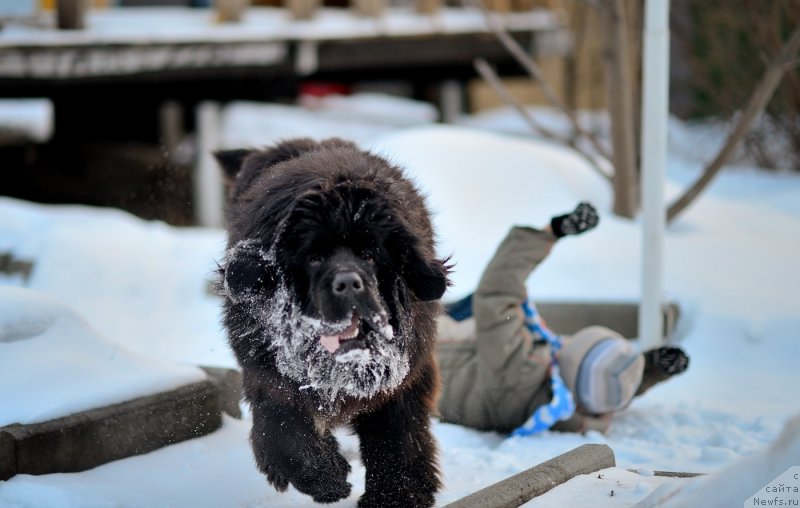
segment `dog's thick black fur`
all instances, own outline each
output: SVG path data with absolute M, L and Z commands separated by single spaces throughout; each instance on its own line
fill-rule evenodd
M 333 502 L 350 495 L 349 465 L 340 452 L 332 428 L 348 424 L 360 438 L 361 459 L 366 467 L 365 492 L 358 502 L 360 507 L 431 506 L 440 483 L 436 460 L 436 446 L 429 429 L 429 415 L 434 408 L 438 389 L 438 375 L 433 353 L 436 312 L 448 282 L 445 262 L 435 257 L 431 221 L 424 199 L 399 168 L 340 139 L 319 142 L 298 138 L 265 150 L 230 150 L 216 154 L 228 180 L 228 251 L 219 273 L 229 340 L 243 371 L 244 393 L 253 411 L 252 445 L 257 465 L 276 489 L 283 492 L 289 484 L 321 503 Z

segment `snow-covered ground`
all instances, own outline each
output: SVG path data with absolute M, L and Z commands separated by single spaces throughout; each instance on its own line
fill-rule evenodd
M 800 245 L 800 176 L 786 172 L 764 172 L 743 166 L 726 169 L 703 197 L 669 229 L 666 241 L 666 296 L 681 303 L 683 313 L 675 339 L 691 356 L 689 372 L 656 388 L 615 417 L 608 435 L 547 434 L 515 438 L 434 422 L 446 487 L 436 499 L 440 506 L 584 443 L 606 443 L 615 451 L 618 467 L 574 480 L 531 502 L 530 506 L 631 506 L 652 496 L 668 497 L 680 486 L 697 483 L 672 499 L 696 507 L 698 494 L 706 506 L 738 506 L 773 477 L 800 461 L 797 428 L 779 447 L 781 454 L 765 452 L 800 406 L 796 389 L 800 380 L 800 319 L 798 253 Z M 564 240 L 528 282 L 529 290 L 541 300 L 635 300 L 639 290 L 640 223 L 611 216 L 610 186 L 575 155 L 551 144 L 465 128 L 428 126 L 358 138 L 361 143 L 406 166 L 425 191 L 436 214 L 441 254 L 452 254 L 457 267 L 449 297 L 464 295 L 473 287 L 484 264 L 511 223 L 542 225 L 553 214 L 571 209 L 578 200 L 591 199 L 603 213 L 599 227 L 590 234 Z M 220 326 L 218 303 L 206 289 L 225 242 L 220 230 L 180 229 L 137 219 L 119 211 L 73 206 L 43 206 L 0 197 L 0 252 L 11 252 L 14 259 L 35 261 L 30 278 L 15 274 L 0 279 L 3 285 L 28 287 L 70 305 L 106 341 L 132 354 L 172 365 L 175 373 L 189 365 L 234 365 Z M 315 506 L 310 499 L 292 490 L 278 495 L 255 469 L 247 442 L 248 422 L 225 418 L 223 428 L 211 435 L 79 473 L 38 476 L 20 475 L 0 484 L 0 506 Z M 696 175 L 701 164 L 690 144 L 706 151 L 716 138 L 709 129 L 673 122 L 668 194 L 673 196 Z M 0 327 L 0 373 L 33 369 L 35 362 L 5 352 L 30 342 L 30 358 L 36 357 L 36 340 L 7 342 L 5 328 Z M 364 485 L 355 437 L 342 434 L 339 438 L 352 465 L 353 495 L 333 506 L 353 506 Z M 651 475 L 654 470 L 719 473 L 703 480 L 669 480 Z M 13 404 L 26 405 L 37 396 L 36 387 L 13 383 Z M 77 396 L 65 385 L 60 402 L 64 411 L 80 407 Z M 1 307 L 2 323 L 13 323 L 17 315 Z M 271 141 L 276 135 L 263 125 L 263 143 Z M 737 483 L 738 490 L 726 490 L 720 480 Z M 65 375 L 75 375 L 72 363 L 62 366 Z M 724 492 L 730 497 L 708 498 L 708 492 Z M 81 374 L 92 376 L 91 368 L 81 367 Z
M 0 350 L 3 358 L 0 362 L 0 386 L 5 387 L 0 393 L 0 426 L 16 423 L 24 424 L 44 421 L 76 412 L 125 401 L 141 396 L 167 391 L 205 378 L 203 372 L 196 367 L 175 365 L 153 355 L 141 356 L 127 350 L 123 345 L 112 343 L 97 335 L 85 321 L 67 306 L 41 293 L 19 288 L 0 286 Z

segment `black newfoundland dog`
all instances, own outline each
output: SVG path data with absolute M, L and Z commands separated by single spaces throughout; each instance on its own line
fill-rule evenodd
M 220 279 L 230 343 L 242 368 L 244 392 L 253 414 L 251 441 L 257 465 L 277 491 L 285 491 L 289 484 L 323 504 L 350 496 L 349 465 L 340 452 L 332 428 L 347 424 L 359 435 L 361 456 L 366 469 L 366 486 L 359 507 L 398 507 L 431 506 L 440 483 L 436 461 L 436 446 L 429 429 L 429 415 L 435 406 L 439 378 L 433 354 L 436 312 L 448 282 L 445 262 L 435 257 L 431 221 L 424 199 L 399 168 L 338 138 L 319 142 L 298 138 L 265 150 L 231 150 L 216 154 L 228 180 L 228 219 L 229 241 Z

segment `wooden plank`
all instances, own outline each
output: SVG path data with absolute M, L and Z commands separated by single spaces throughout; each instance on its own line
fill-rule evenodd
M 0 79 L 57 80 L 68 80 L 97 77 L 120 77 L 148 73 L 200 69 L 218 71 L 233 67 L 267 67 L 283 65 L 288 53 L 288 42 L 270 42 L 179 44 L 121 44 L 94 46 L 57 46 L 47 48 L 28 46 L 9 48 L 0 51 Z
M 483 489 L 446 506 L 445 508 L 515 508 L 580 474 L 587 474 L 616 465 L 613 451 L 607 445 L 595 444 L 586 444 Z
M 386 37 L 369 40 L 331 41 L 320 42 L 318 50 L 318 71 L 325 72 L 365 69 L 379 69 L 408 67 L 471 66 L 475 57 L 482 57 L 492 61 L 508 61 L 512 59 L 492 34 L 453 34 L 446 35 L 407 37 Z M 531 44 L 532 34 L 515 34 L 519 41 L 525 45 Z

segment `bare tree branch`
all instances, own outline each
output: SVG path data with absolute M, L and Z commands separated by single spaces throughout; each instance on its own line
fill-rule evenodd
M 735 149 L 750 129 L 754 120 L 762 114 L 784 76 L 788 64 L 794 61 L 797 53 L 800 49 L 800 24 L 794 30 L 779 52 L 767 67 L 763 76 L 751 94 L 746 105 L 736 120 L 723 146 L 714 158 L 705 168 L 702 175 L 698 179 L 683 195 L 670 205 L 667 211 L 667 221 L 670 222 L 697 198 L 732 155 Z
M 561 142 L 567 141 L 552 131 L 543 126 L 517 101 L 503 84 L 499 77 L 487 61 L 482 58 L 476 58 L 473 63 L 475 69 L 505 103 L 513 107 L 521 115 L 532 130 L 544 136 L 545 138 Z
M 534 132 L 538 132 L 546 138 L 560 142 L 560 143 L 570 145 L 580 155 L 603 177 L 607 180 L 611 180 L 611 176 L 606 173 L 602 168 L 599 162 L 590 154 L 580 148 L 579 146 L 571 144 L 569 140 L 546 128 L 539 124 L 519 102 L 512 96 L 490 65 L 483 58 L 479 58 L 474 61 L 474 66 L 476 70 L 481 76 L 492 88 L 505 103 L 515 108 L 520 114 Z
M 567 117 L 576 133 L 587 139 L 597 153 L 607 160 L 612 160 L 612 157 L 596 136 L 589 132 L 581 125 L 574 111 L 569 108 L 560 100 L 550 84 L 545 78 L 539 67 L 527 53 L 487 9 L 480 0 L 464 0 L 465 3 L 476 7 L 480 9 L 489 28 L 503 45 L 526 71 L 534 81 L 538 83 L 547 101 Z
M 784 69 L 787 72 L 792 70 L 799 65 L 800 65 L 800 59 L 793 59 L 793 60 L 786 63 Z

